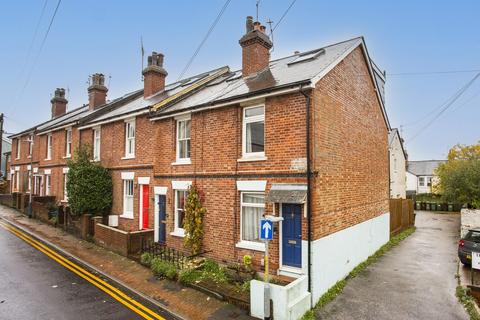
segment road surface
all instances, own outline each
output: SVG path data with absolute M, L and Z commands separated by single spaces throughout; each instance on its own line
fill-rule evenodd
M 89 270 L 66 258 L 27 235 L 0 220 L 0 319 L 72 319 L 172 319 L 174 318 L 125 289 L 120 289 L 100 277 Z

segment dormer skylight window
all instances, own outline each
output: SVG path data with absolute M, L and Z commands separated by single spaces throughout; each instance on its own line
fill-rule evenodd
M 307 61 L 311 61 L 315 59 L 319 56 L 325 53 L 325 49 L 321 48 L 322 49 L 319 49 L 303 53 L 298 54 L 298 56 L 288 63 L 288 66 L 299 63 L 305 62 Z

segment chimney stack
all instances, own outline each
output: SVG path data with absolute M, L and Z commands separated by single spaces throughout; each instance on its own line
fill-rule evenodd
M 105 78 L 103 74 L 99 73 L 94 73 L 90 78 L 90 86 L 88 87 L 89 105 L 89 110 L 93 110 L 102 105 L 106 103 L 106 98 L 108 90 L 104 84 Z
M 253 22 L 253 17 L 249 16 L 246 19 L 246 34 L 238 41 L 242 48 L 242 75 L 245 77 L 258 73 L 269 66 L 270 55 L 269 50 L 272 48 L 273 44 L 265 32 L 266 29 L 259 21 Z
M 163 67 L 164 54 L 153 52 L 148 58 L 148 64 L 142 73 L 144 77 L 144 96 L 145 98 L 164 90 L 165 88 L 165 80 L 168 73 Z
M 66 112 L 67 105 L 68 101 L 65 97 L 65 89 L 63 88 L 57 88 L 55 91 L 54 96 L 51 100 L 52 106 L 51 111 L 52 115 L 52 119 L 60 116 L 65 114 Z

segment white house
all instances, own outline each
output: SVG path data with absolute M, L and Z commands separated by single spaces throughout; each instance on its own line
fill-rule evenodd
M 407 172 L 406 176 L 407 180 L 407 192 L 414 192 L 418 194 L 427 193 L 432 193 L 432 184 L 435 184 L 438 178 L 435 174 L 435 169 L 442 163 L 447 162 L 444 160 L 424 160 L 422 161 L 408 161 Z
M 406 176 L 407 154 L 404 148 L 403 144 L 403 140 L 400 136 L 398 129 L 394 128 L 389 133 L 389 147 L 390 169 L 390 198 L 406 198 Z

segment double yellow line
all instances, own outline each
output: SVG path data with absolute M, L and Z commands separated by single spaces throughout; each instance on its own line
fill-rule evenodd
M 133 311 L 145 319 L 154 320 L 154 319 L 161 320 L 166 320 L 162 317 L 157 314 L 157 313 L 146 307 L 124 293 L 88 271 L 62 256 L 18 229 L 0 220 L 0 226 L 26 242 L 72 272 L 84 279 L 98 288 L 108 294 L 119 302 Z

